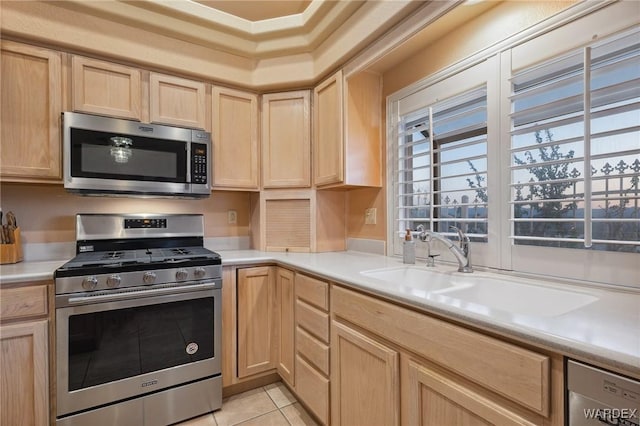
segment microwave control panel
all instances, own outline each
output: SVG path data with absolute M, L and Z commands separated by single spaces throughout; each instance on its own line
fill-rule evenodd
M 207 144 L 193 143 L 191 145 L 191 183 L 198 184 L 207 184 L 207 177 L 208 173 L 207 168 Z

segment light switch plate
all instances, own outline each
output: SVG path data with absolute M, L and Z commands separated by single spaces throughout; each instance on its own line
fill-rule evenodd
M 228 224 L 237 224 L 237 211 L 235 210 L 228 210 Z
M 375 225 L 376 223 L 377 209 L 375 208 L 369 208 L 365 210 L 365 224 L 371 225 Z

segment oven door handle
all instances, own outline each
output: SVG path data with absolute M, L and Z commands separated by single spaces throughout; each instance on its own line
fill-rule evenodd
M 73 305 L 110 301 L 113 301 L 138 297 L 148 297 L 167 294 L 175 294 L 179 293 L 215 289 L 220 288 L 219 284 L 215 282 L 211 282 L 209 283 L 197 284 L 182 286 L 176 286 L 138 290 L 134 290 L 118 292 L 107 294 L 103 294 L 73 297 L 69 297 L 66 304 Z

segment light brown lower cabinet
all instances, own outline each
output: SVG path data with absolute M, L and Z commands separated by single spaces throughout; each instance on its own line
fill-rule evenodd
M 329 362 L 330 332 L 329 307 L 329 283 L 301 273 L 295 273 L 295 349 L 296 355 L 295 372 L 296 382 L 295 391 L 299 399 L 313 414 L 321 424 L 330 424 L 330 397 Z
M 294 272 L 284 268 L 276 268 L 276 298 L 277 304 L 276 315 L 277 347 L 277 371 L 281 378 L 288 384 L 293 387 L 295 383 L 294 378 L 295 349 L 294 346 L 295 323 L 294 319 L 295 313 L 295 305 Z
M 560 355 L 537 349 L 449 321 L 301 273 L 273 266 L 224 268 L 223 313 L 228 349 L 223 350 L 230 361 L 224 361 L 224 374 L 237 374 L 225 381 L 225 386 L 249 381 L 276 373 L 291 387 L 297 398 L 321 424 L 340 426 L 365 425 L 403 426 L 482 425 L 559 426 L 564 423 L 563 360 Z M 229 333 L 226 325 L 237 326 L 237 339 L 234 346 L 234 333 Z
M 562 358 L 558 355 L 541 353 L 389 302 L 338 286 L 331 286 L 332 328 L 331 343 L 332 425 L 376 424 L 413 426 L 470 425 L 563 425 Z
M 0 359 L 1 383 L 0 424 L 14 426 L 49 425 L 48 348 L 48 321 L 44 320 L 34 321 L 0 326 Z
M 269 266 L 245 268 L 237 270 L 237 316 L 238 338 L 238 377 L 244 377 L 271 370 L 276 368 L 277 347 L 276 334 L 276 289 L 274 271 L 275 267 Z
M 0 425 L 31 426 L 48 425 L 50 416 L 49 361 L 49 311 L 52 283 L 47 281 L 31 282 L 14 286 L 10 285 L 0 288 Z
M 403 380 L 402 400 L 406 410 L 403 414 L 403 426 L 416 425 L 431 426 L 454 425 L 478 426 L 487 425 L 516 426 L 531 426 L 538 424 L 524 418 L 518 414 L 499 404 L 476 389 L 467 386 L 445 371 L 429 367 L 404 356 L 402 361 L 406 376 Z
M 333 321 L 331 328 L 332 351 L 331 364 L 332 426 L 368 425 L 392 426 L 399 424 L 399 355 L 397 351 L 337 321 Z

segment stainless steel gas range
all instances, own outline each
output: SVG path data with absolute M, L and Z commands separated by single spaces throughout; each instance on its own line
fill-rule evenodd
M 203 247 L 204 227 L 202 215 L 171 215 L 139 214 L 125 215 L 89 214 L 76 216 L 76 257 L 55 271 L 57 425 L 127 426 L 168 425 L 221 408 L 221 259 L 219 255 Z

